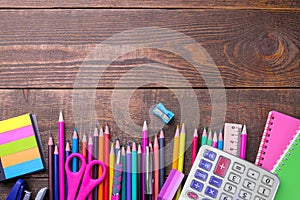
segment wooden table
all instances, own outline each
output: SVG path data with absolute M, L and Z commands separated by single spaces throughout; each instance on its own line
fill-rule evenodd
M 299 29 L 300 13 L 298 0 L 252 1 L 184 1 L 180 0 L 168 1 L 146 1 L 140 2 L 136 0 L 93 2 L 77 1 L 73 0 L 66 3 L 57 0 L 41 3 L 37 1 L 0 1 L 0 106 L 0 118 L 5 119 L 30 112 L 36 114 L 45 152 L 47 156 L 47 142 L 50 132 L 57 141 L 57 123 L 59 111 L 63 109 L 66 125 L 66 137 L 70 139 L 75 125 L 80 127 L 80 131 L 93 129 L 97 119 L 102 126 L 107 121 L 110 125 L 113 140 L 118 137 L 124 142 L 135 138 L 139 141 L 141 130 L 132 133 L 124 131 L 122 127 L 141 127 L 144 119 L 153 122 L 154 118 L 150 111 L 155 103 L 162 102 L 175 113 L 175 119 L 164 127 L 167 144 L 171 145 L 176 125 L 181 123 L 186 113 L 181 110 L 184 101 L 178 99 L 177 94 L 198 105 L 188 115 L 187 119 L 196 120 L 200 129 L 205 125 L 217 129 L 222 126 L 222 120 L 216 121 L 219 116 L 212 116 L 212 107 L 225 117 L 225 122 L 247 123 L 248 135 L 247 160 L 254 162 L 268 112 L 273 109 L 300 118 L 300 33 Z M 40 188 L 47 186 L 47 170 L 24 176 L 34 197 Z M 147 42 L 126 34 L 120 39 L 124 31 L 140 30 L 146 27 L 152 27 Z M 0 183 L 0 199 L 5 199 L 16 179 Z M 74 111 L 73 100 L 81 97 L 89 91 L 92 96 L 84 96 L 87 100 L 79 103 L 81 112 Z M 184 173 L 188 174 L 190 167 L 191 146 L 187 145 Z M 111 44 L 109 51 L 95 51 L 100 55 L 93 58 L 91 54 L 109 39 Z M 220 101 L 212 102 L 210 93 L 223 91 L 220 99 L 226 97 L 226 103 Z M 193 62 L 205 63 L 209 57 L 213 61 L 199 71 Z M 83 65 L 91 65 L 89 73 L 84 73 L 76 80 Z M 131 49 L 132 45 L 138 47 L 145 42 L 149 45 L 144 48 Z M 111 60 L 110 55 L 117 52 L 125 53 Z M 77 82 L 84 83 L 83 88 L 74 91 Z M 95 106 L 91 110 L 85 109 L 89 102 L 94 102 Z M 194 45 L 203 47 L 202 52 L 207 52 L 205 58 Z M 157 73 L 165 82 L 167 86 L 156 80 Z M 126 103 L 126 108 L 114 110 L 118 105 Z M 173 45 L 173 52 L 166 48 L 161 48 L 162 44 L 169 47 Z M 181 43 L 186 38 L 195 43 Z M 160 130 L 150 129 L 151 136 Z M 133 120 L 127 123 L 126 113 Z M 132 93 L 128 99 L 123 98 L 127 93 Z M 189 121 L 185 121 L 186 125 L 190 126 Z M 192 131 L 187 131 L 191 138 Z M 121 47 L 118 39 L 123 42 Z M 188 55 L 192 62 L 186 59 Z M 94 80 L 94 85 L 88 82 Z M 199 114 L 199 119 L 193 119 Z M 183 50 L 188 54 L 182 55 Z M 222 80 L 222 84 L 215 80 Z M 169 172 L 170 166 L 165 170 Z

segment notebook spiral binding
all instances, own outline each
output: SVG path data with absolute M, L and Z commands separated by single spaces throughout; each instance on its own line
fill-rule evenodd
M 279 171 L 281 171 L 285 164 L 293 154 L 293 151 L 296 149 L 293 147 L 296 146 L 300 145 L 300 129 L 291 141 L 289 145 L 288 145 L 286 149 L 277 161 L 272 170 L 272 172 Z M 292 146 L 293 144 L 294 146 Z
M 267 145 L 269 141 L 270 133 L 272 131 L 272 127 L 274 124 L 274 119 L 275 119 L 271 112 L 269 112 L 266 125 L 265 126 L 264 132 L 262 138 L 258 152 L 257 157 L 255 163 L 258 166 L 262 167 L 264 165 L 260 162 L 263 160 L 266 153 L 265 149 L 267 149 Z

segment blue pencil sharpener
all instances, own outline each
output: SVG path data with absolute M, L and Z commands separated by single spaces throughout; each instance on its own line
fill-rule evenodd
M 166 108 L 162 103 L 158 103 L 154 108 L 153 110 L 153 114 L 157 116 L 166 124 L 167 124 L 171 121 L 174 116 L 174 113 L 173 113 Z

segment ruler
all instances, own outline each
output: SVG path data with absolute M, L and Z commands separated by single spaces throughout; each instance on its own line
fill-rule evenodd
M 224 146 L 223 150 L 226 151 L 226 152 L 239 157 L 240 155 L 240 141 L 241 133 L 243 125 L 242 124 L 226 123 L 225 122 L 224 131 Z

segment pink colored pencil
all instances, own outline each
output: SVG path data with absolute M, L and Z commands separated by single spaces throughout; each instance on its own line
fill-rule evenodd
M 104 192 L 103 190 L 104 196 L 103 200 L 109 200 L 109 188 L 110 184 L 109 169 L 109 163 L 110 145 L 110 135 L 108 125 L 108 123 L 106 123 L 106 125 L 104 135 L 104 161 L 106 168 L 107 173 L 104 180 Z
M 214 148 L 218 148 L 218 137 L 216 131 L 215 131 L 213 135 L 213 140 L 212 145 Z
M 154 142 L 154 153 L 153 151 L 154 157 L 154 199 L 158 199 L 159 189 L 159 147 L 157 135 L 155 135 Z
M 148 130 L 146 120 L 145 120 L 143 125 L 142 138 L 142 156 L 143 154 L 142 159 L 142 200 L 145 200 L 145 167 L 144 163 L 145 165 L 145 161 L 144 157 L 145 159 L 146 148 L 148 145 Z
M 86 162 L 87 160 L 87 145 L 88 147 L 87 142 L 86 133 L 83 134 L 82 143 L 82 154 L 85 159 Z
M 192 155 L 191 166 L 192 166 L 194 162 L 197 155 L 198 143 L 198 132 L 197 128 L 195 128 L 193 137 L 192 148 Z
M 93 159 L 93 142 L 92 135 L 90 134 L 88 142 L 88 163 L 90 163 Z M 91 191 L 90 194 L 88 196 L 88 200 L 92 200 L 93 194 Z
M 62 111 L 60 111 L 59 119 L 58 124 L 58 129 L 59 147 L 59 189 L 60 187 L 59 192 L 60 200 L 65 200 L 65 172 L 64 168 L 65 164 L 65 155 L 64 157 L 65 151 L 64 153 L 65 149 L 64 144 L 65 144 L 64 127 L 64 123 Z
M 247 140 L 247 136 L 246 125 L 244 125 L 242 130 L 241 137 L 240 152 L 240 158 L 245 159 L 246 157 Z

